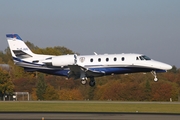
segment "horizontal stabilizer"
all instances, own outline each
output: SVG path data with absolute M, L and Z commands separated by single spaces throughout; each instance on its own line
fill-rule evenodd
M 16 56 L 17 57 L 23 59 L 23 58 L 27 58 L 32 57 L 32 56 L 26 53 L 21 50 L 13 50 L 13 51 Z

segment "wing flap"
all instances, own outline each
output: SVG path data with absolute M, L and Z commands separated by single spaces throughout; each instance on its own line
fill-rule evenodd
M 68 65 L 69 69 L 70 67 L 69 77 L 74 77 L 76 79 L 80 78 L 81 74 L 85 74 L 86 77 L 97 77 L 102 76 L 106 73 L 102 71 L 94 71 L 84 67 L 77 65 Z

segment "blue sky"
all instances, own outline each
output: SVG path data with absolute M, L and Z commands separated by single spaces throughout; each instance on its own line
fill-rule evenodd
M 180 0 L 42 0 L 0 0 L 0 41 L 1 39 L 0 50 L 2 51 L 8 47 L 5 35 L 8 33 L 18 33 L 24 41 L 29 41 L 35 45 L 41 47 L 41 48 L 59 46 L 64 46 L 80 54 L 92 54 L 96 52 L 100 54 L 109 53 L 142 53 L 154 59 L 180 67 L 180 56 L 179 52 L 180 44 Z

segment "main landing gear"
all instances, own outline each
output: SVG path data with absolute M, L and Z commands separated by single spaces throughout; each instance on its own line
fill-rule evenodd
M 89 83 L 90 86 L 93 87 L 95 86 L 95 81 L 94 77 L 91 77 Z M 81 78 L 81 83 L 82 85 L 86 85 L 88 79 L 87 78 L 83 78 L 82 80 Z
M 87 83 L 87 78 L 83 79 L 81 79 L 81 84 L 84 85 Z
M 89 84 L 91 87 L 95 86 L 95 80 L 93 76 L 92 78 L 90 78 Z
M 154 81 L 157 82 L 158 81 L 156 73 L 156 71 L 151 71 L 151 72 L 154 77 Z

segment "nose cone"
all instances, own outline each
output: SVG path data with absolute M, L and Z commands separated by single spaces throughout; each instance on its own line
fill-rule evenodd
M 160 68 L 160 69 L 164 70 L 168 70 L 172 69 L 172 66 L 168 64 L 160 62 L 159 61 L 158 65 Z
M 168 64 L 165 64 L 165 62 L 162 66 L 162 67 L 164 70 L 168 70 L 172 69 L 172 66 Z
M 168 64 L 162 62 L 156 61 L 154 64 L 154 66 L 155 68 L 167 71 L 168 70 L 172 69 L 172 66 Z M 155 66 L 156 66 L 157 67 L 155 67 Z

